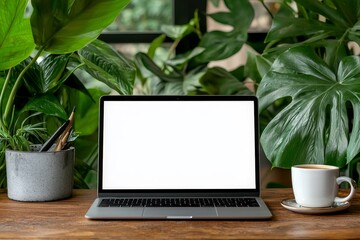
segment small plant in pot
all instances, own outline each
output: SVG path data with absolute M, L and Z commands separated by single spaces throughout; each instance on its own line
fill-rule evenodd
M 106 26 L 112 23 L 121 10 L 128 4 L 130 0 L 49 1 L 45 0 L 31 0 L 33 10 L 30 19 L 23 16 L 28 2 L 24 0 L 0 0 L 0 7 L 0 23 L 4 31 L 0 31 L 0 91 L 0 187 L 6 187 L 5 150 L 9 149 L 7 158 L 15 155 L 21 159 L 25 158 L 22 152 L 26 152 L 37 160 L 27 162 L 10 164 L 16 170 L 7 171 L 18 171 L 21 164 L 23 171 L 29 171 L 30 167 L 23 167 L 22 163 L 37 165 L 38 172 L 34 177 L 41 173 L 47 172 L 50 178 L 55 177 L 54 166 L 49 166 L 42 169 L 36 161 L 41 158 L 48 159 L 62 155 L 63 162 L 59 165 L 69 164 L 70 168 L 66 174 L 72 178 L 66 180 L 68 186 L 72 184 L 74 153 L 72 148 L 64 151 L 35 153 L 30 147 L 33 143 L 42 143 L 66 120 L 73 107 L 69 98 L 73 92 L 80 92 L 91 98 L 90 94 L 80 79 L 73 73 L 77 70 L 86 72 L 96 79 L 104 83 L 121 94 L 131 94 L 135 75 L 135 69 L 132 63 L 108 45 L 96 39 Z M 60 197 L 31 198 L 31 188 L 27 195 L 18 200 L 53 200 Z M 48 186 L 50 181 L 45 180 L 41 183 Z M 19 187 L 18 183 L 7 187 Z

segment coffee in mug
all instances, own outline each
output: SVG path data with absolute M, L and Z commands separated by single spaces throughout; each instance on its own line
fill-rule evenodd
M 346 177 L 339 177 L 339 168 L 335 166 L 315 164 L 304 164 L 291 167 L 293 193 L 294 192 L 296 202 L 300 205 L 306 207 L 328 207 L 336 203 L 349 201 L 356 193 L 356 182 L 350 178 Z M 349 182 L 351 189 L 350 194 L 344 198 L 337 197 L 338 191 L 338 186 L 343 182 Z

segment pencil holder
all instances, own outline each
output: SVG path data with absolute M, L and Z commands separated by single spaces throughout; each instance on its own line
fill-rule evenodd
M 30 152 L 20 151 L 6 150 L 6 169 L 7 175 L 8 197 L 11 199 L 19 201 L 52 201 L 70 197 L 72 193 L 73 183 L 73 178 L 75 155 L 75 148 L 70 148 L 65 150 L 54 152 L 38 152 L 41 146 L 42 145 L 33 145 Z

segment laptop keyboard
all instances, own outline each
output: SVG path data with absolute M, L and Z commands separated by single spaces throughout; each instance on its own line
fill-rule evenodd
M 259 205 L 255 198 L 166 198 L 146 199 L 136 198 L 132 199 L 126 198 L 104 198 L 99 205 L 99 207 L 214 207 L 212 206 L 221 207 L 259 207 Z

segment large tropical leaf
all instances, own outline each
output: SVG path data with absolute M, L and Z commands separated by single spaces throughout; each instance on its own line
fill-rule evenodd
M 276 52 L 281 53 L 289 48 L 304 45 L 311 45 L 317 47 L 321 47 L 326 46 L 326 50 L 323 54 L 327 63 L 334 67 L 338 66 L 340 60 L 339 55 L 342 55 L 345 47 L 348 48 L 349 41 L 354 41 L 360 44 L 360 1 L 356 0 L 329 0 L 325 1 L 311 0 L 294 0 L 301 6 L 302 12 L 296 13 L 288 10 L 288 6 L 284 6 L 275 17 L 273 20 L 272 26 L 266 38 L 265 42 L 276 41 L 284 41 L 292 45 L 285 46 L 283 45 L 266 51 L 267 53 Z M 294 42 L 295 37 L 300 37 Z
M 21 112 L 32 111 L 44 113 L 45 115 L 49 115 L 59 117 L 63 119 L 67 119 L 68 117 L 64 109 L 58 100 L 52 95 L 44 95 L 36 97 L 35 97 L 30 100 L 22 109 Z
M 7 69 L 12 67 L 16 65 L 28 57 L 35 47 L 34 41 L 33 41 L 29 19 L 24 18 L 24 13 L 28 0 L 0 0 L 0 60 L 0 70 Z
M 60 54 L 69 53 L 77 50 L 85 46 L 97 38 L 105 27 L 112 23 L 122 9 L 128 4 L 130 0 L 87 0 L 59 1 L 37 0 L 32 0 L 32 4 L 34 11 L 31 17 L 31 24 L 35 42 L 38 48 L 44 47 L 45 50 L 51 53 Z
M 67 78 L 62 78 L 63 75 L 68 62 L 70 57 L 70 53 L 66 55 L 49 55 L 41 61 L 40 66 L 41 67 L 43 71 L 44 78 L 43 88 L 41 93 L 45 93 L 55 88 L 56 89 L 62 85 L 66 79 Z
M 200 82 L 206 92 L 211 95 L 253 95 L 247 87 L 238 79 L 232 75 L 224 69 L 219 67 L 215 67 L 208 70 L 201 78 Z
M 184 76 L 180 73 L 176 71 L 164 71 L 147 55 L 141 52 L 140 52 L 136 54 L 135 59 L 136 59 L 138 64 L 140 64 L 146 68 L 149 71 L 156 76 L 161 80 L 165 82 L 171 82 L 182 81 Z
M 196 58 L 195 58 L 197 62 L 204 63 L 211 61 L 225 59 L 233 55 L 239 51 L 247 40 L 247 36 L 248 29 L 253 19 L 254 15 L 254 10 L 252 6 L 248 0 L 241 0 L 243 1 L 235 0 L 225 0 L 224 2 L 229 10 L 228 12 L 221 12 L 208 15 L 214 19 L 214 20 L 223 24 L 230 25 L 233 29 L 228 32 L 218 31 L 214 31 L 206 33 L 201 41 L 199 46 L 206 50 Z
M 91 98 L 91 102 L 94 103 L 95 101 L 89 91 L 77 76 L 73 73 L 72 74 L 71 73 L 65 82 L 64 85 L 70 88 L 81 92 L 86 95 L 90 100 Z M 73 71 L 68 71 L 64 74 L 67 75 Z
M 119 93 L 123 95 L 131 95 L 133 91 L 133 86 L 135 79 L 136 70 L 134 65 L 131 61 L 127 59 L 121 54 L 115 50 L 107 44 L 99 40 L 97 40 L 78 51 L 79 54 L 82 60 L 85 64 L 84 69 L 89 73 L 98 80 L 103 82 L 113 89 Z
M 353 7 L 347 9 L 351 11 L 345 14 L 349 14 L 352 16 L 357 16 L 357 7 L 359 7 L 360 6 L 356 3 L 359 1 L 355 0 L 335 0 L 325 1 L 323 2 L 318 0 L 312 1 L 314 0 L 296 0 L 296 1 L 307 9 L 319 14 L 323 16 L 332 22 L 332 24 L 336 25 L 343 28 L 348 26 L 352 24 L 351 22 L 347 22 L 345 17 L 344 17 L 342 9 L 332 7 L 335 5 L 339 6 L 348 5 L 352 6 Z M 344 3 L 342 4 L 333 4 L 340 1 Z
M 284 38 L 299 36 L 308 36 L 316 34 L 321 34 L 326 33 L 330 36 L 335 36 L 343 34 L 343 29 L 330 24 L 313 19 L 297 18 L 292 14 L 283 14 L 281 12 L 276 15 L 274 19 L 270 30 L 266 37 L 265 42 L 268 42 Z
M 28 91 L 33 95 L 35 95 L 39 93 L 42 93 L 44 88 L 44 76 L 43 71 L 39 64 L 36 61 L 25 73 L 23 78 L 24 84 Z M 14 82 L 17 77 L 23 70 L 23 69 L 27 67 L 33 59 L 32 57 L 29 57 L 16 66 L 14 68 L 15 72 L 14 77 Z
M 200 66 L 192 70 L 185 74 L 181 72 L 192 59 L 199 55 L 204 50 L 200 48 L 195 48 L 194 50 L 189 52 L 185 54 L 179 55 L 174 59 L 166 61 L 163 68 L 166 70 L 163 70 L 147 55 L 143 53 L 138 53 L 135 57 L 138 67 L 141 71 L 142 75 L 141 77 L 144 78 L 146 83 L 150 90 L 149 90 L 148 94 L 161 95 L 186 95 L 200 87 L 200 79 L 205 72 L 204 67 Z
M 93 135 L 94 133 L 97 134 L 99 111 L 99 100 L 101 96 L 109 94 L 109 92 L 105 92 L 100 89 L 88 89 L 88 90 L 95 102 L 89 100 L 89 97 L 83 94 L 76 94 L 75 98 L 76 104 L 75 127 L 76 131 L 80 133 L 80 138 L 83 138 L 85 136 Z
M 280 99 L 291 97 L 291 103 L 284 108 L 268 125 L 264 130 L 261 137 L 261 142 L 267 157 L 275 167 L 289 168 L 293 165 L 304 163 L 324 163 L 342 167 L 349 162 L 359 153 L 360 147 L 360 56 L 349 56 L 342 59 L 336 72 L 332 69 L 308 47 L 298 47 L 289 50 L 280 55 L 273 64 L 270 70 L 261 81 L 257 94 L 260 99 L 260 110 L 264 110 L 271 104 Z

